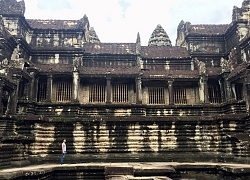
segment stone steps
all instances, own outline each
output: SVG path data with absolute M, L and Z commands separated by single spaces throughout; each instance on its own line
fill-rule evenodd
M 12 144 L 0 144 L 0 168 L 7 168 L 11 166 L 12 154 L 11 152 L 15 151 L 14 150 L 14 146 L 16 145 Z

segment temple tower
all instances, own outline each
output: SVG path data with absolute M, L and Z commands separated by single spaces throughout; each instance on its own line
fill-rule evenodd
M 172 46 L 170 39 L 166 32 L 162 27 L 159 23 L 151 35 L 150 40 L 149 38 L 148 46 Z

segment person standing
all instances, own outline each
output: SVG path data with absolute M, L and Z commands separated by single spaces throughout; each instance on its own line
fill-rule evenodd
M 61 150 L 62 150 L 62 155 L 61 156 L 60 163 L 61 165 L 64 164 L 64 160 L 66 153 L 66 139 L 63 139 Z

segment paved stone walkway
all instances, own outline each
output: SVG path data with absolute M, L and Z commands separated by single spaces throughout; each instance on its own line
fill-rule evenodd
M 61 165 L 59 164 L 47 164 L 35 165 L 23 167 L 6 169 L 0 170 L 0 179 L 10 179 L 23 176 L 36 176 L 54 171 L 55 170 L 77 170 L 84 169 L 82 170 L 95 169 L 104 169 L 106 174 L 113 176 L 119 176 L 124 175 L 124 177 L 133 175 L 134 172 L 141 173 L 148 173 L 153 171 L 155 173 L 159 172 L 164 173 L 169 173 L 174 172 L 178 169 L 200 169 L 213 168 L 221 170 L 235 174 L 241 174 L 250 173 L 250 164 L 241 164 L 219 163 L 210 163 L 212 162 L 204 163 L 199 162 L 195 163 L 189 163 L 167 162 L 144 162 L 138 163 L 140 162 L 134 163 L 90 163 L 68 164 Z M 116 178 L 109 178 L 112 179 Z

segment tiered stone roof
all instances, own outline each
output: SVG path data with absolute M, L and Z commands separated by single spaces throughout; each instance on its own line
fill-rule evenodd
M 36 29 L 53 29 L 57 30 L 61 29 L 65 30 L 74 29 L 78 29 L 79 27 L 79 20 L 52 20 L 34 19 L 27 19 L 27 21 L 31 28 Z
M 177 79 L 197 79 L 195 80 L 199 79 L 199 74 L 197 70 L 192 71 L 188 70 L 157 70 L 149 69 L 145 71 L 143 71 L 143 78 L 152 79 L 164 79 L 168 78 Z
M 31 28 L 36 29 L 44 29 L 61 30 L 78 30 L 83 29 L 88 30 L 89 28 L 89 21 L 87 16 L 85 15 L 79 20 L 64 20 L 46 19 L 26 19 L 27 22 Z
M 83 49 L 84 47 L 85 53 L 94 54 L 136 54 L 136 44 L 134 43 L 98 43 L 100 44 L 92 43 L 85 43 Z
M 230 25 L 228 24 L 221 24 L 217 25 L 211 24 L 200 24 L 198 25 L 190 25 L 190 27 L 189 34 L 193 34 L 206 35 L 221 35 L 225 34 Z
M 98 43 L 100 44 L 92 43 L 86 43 L 83 48 L 84 48 L 86 54 L 129 54 L 136 55 L 136 44 L 134 43 Z M 181 58 L 188 58 L 190 57 L 186 49 L 186 48 L 174 46 L 175 47 L 165 46 L 142 46 L 141 49 L 141 57 L 144 58 L 167 59 L 176 58 L 178 59 Z
M 134 75 L 139 74 L 140 70 L 138 66 L 134 66 L 118 67 L 86 67 L 83 66 L 79 68 L 79 69 L 80 74 L 95 75 L 106 75 L 107 73 L 115 75 Z
M 162 46 L 152 46 L 146 47 L 148 46 L 143 46 L 142 48 L 142 52 L 141 56 L 144 58 L 157 59 L 162 59 L 181 58 L 185 58 L 190 57 L 188 53 L 186 48 L 179 47 L 175 46 L 176 47 Z
M 37 64 L 36 67 L 40 72 L 47 72 L 62 73 L 67 72 L 71 73 L 73 70 L 73 65 L 71 64 Z
M 179 24 L 177 30 L 178 31 L 183 31 L 189 34 L 194 35 L 224 35 L 229 27 L 230 27 L 230 24 L 194 24 L 194 25 L 189 22 L 185 22 L 182 20 Z

